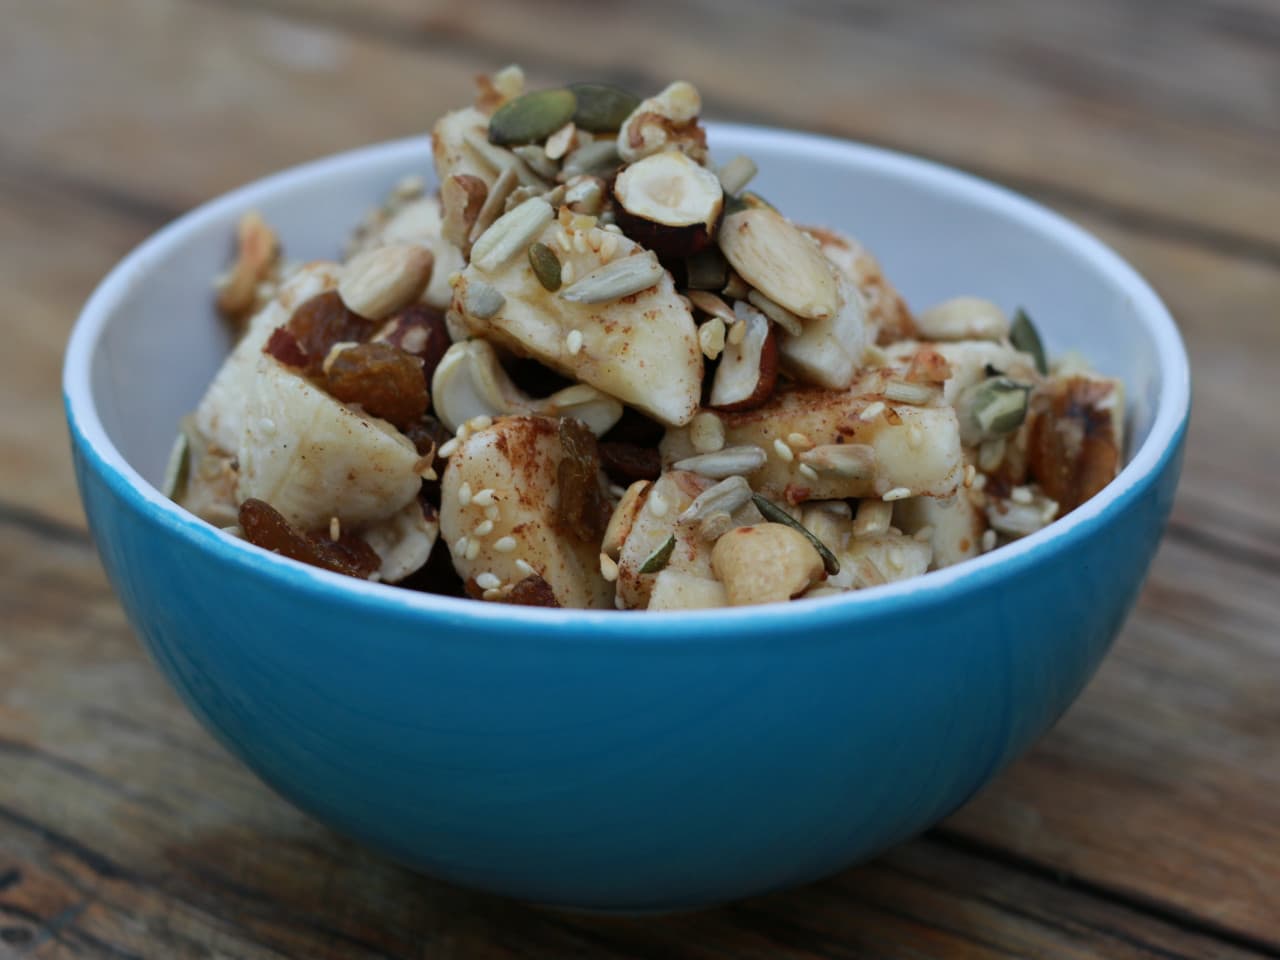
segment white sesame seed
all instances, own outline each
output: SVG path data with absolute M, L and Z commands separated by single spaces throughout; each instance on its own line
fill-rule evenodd
M 573 265 L 571 261 L 566 261 L 562 264 L 561 271 L 561 282 L 564 287 L 573 282 L 574 274 Z
M 519 558 L 514 561 L 514 567 L 526 576 L 532 575 L 537 571 L 525 560 L 523 558 Z
M 881 414 L 885 408 L 883 401 L 875 401 L 866 407 L 859 416 L 859 419 L 869 422 L 873 420 Z
M 493 488 L 483 488 L 472 496 L 472 502 L 479 506 L 486 507 L 494 504 L 494 496 L 495 492 Z
M 483 591 L 482 595 L 482 599 L 489 601 L 493 601 L 498 600 L 501 596 L 501 590 L 497 588 L 491 588 Z
M 695 415 L 689 427 L 690 439 L 695 450 L 699 453 L 711 453 L 723 449 L 725 442 L 723 423 L 715 413 L 705 411 Z
M 900 486 L 889 490 L 883 494 L 881 499 L 885 501 L 893 501 L 908 498 L 912 496 L 911 490 L 907 487 Z
M 514 537 L 508 535 L 500 538 L 493 543 L 493 549 L 500 553 L 511 553 L 516 549 L 517 543 Z
M 798 432 L 793 432 L 788 434 L 786 441 L 789 446 L 793 448 L 810 449 L 815 445 L 806 434 Z
M 481 588 L 486 590 L 498 588 L 502 582 L 499 577 L 488 570 L 477 575 L 475 578 L 476 585 Z
M 807 464 L 800 464 L 798 471 L 802 476 L 814 483 L 820 479 L 817 471 L 811 466 Z
M 453 547 L 453 552 L 456 556 L 465 557 L 469 542 L 467 537 L 464 536 L 457 539 Z
M 907 443 L 910 448 L 917 449 L 921 444 L 923 440 L 923 433 L 917 425 L 913 424 L 908 428 L 907 435 Z
M 470 504 L 472 497 L 472 490 L 470 484 L 464 480 L 459 487 L 457 493 L 457 498 L 460 505 L 464 507 Z
M 779 457 L 785 462 L 792 462 L 794 459 L 794 453 L 784 440 L 776 437 L 773 443 L 773 448 Z
M 338 516 L 332 516 L 329 522 L 329 536 L 330 540 L 335 542 L 341 540 L 341 525 Z
M 1009 498 L 1014 502 L 1020 504 L 1031 504 L 1034 498 L 1030 489 L 1024 486 L 1013 487 Z
M 648 498 L 648 507 L 650 512 L 656 517 L 662 518 L 668 513 L 669 505 L 666 499 L 659 492 L 655 491 Z
M 484 508 L 484 514 L 486 519 L 495 522 L 500 518 L 500 509 L 496 504 L 492 504 Z
M 973 464 L 967 464 L 965 467 L 963 484 L 965 488 L 969 488 L 973 486 L 976 473 L 976 470 Z
M 888 562 L 896 571 L 901 571 L 903 568 L 905 556 L 901 547 L 894 545 L 888 552 Z
M 582 232 L 575 232 L 573 239 L 573 249 L 580 253 L 586 253 L 588 249 L 586 238 Z
M 566 341 L 566 346 L 570 355 L 576 356 L 583 349 L 583 335 L 580 330 L 574 329 L 567 334 Z
M 608 262 L 616 252 L 618 243 L 616 235 L 610 232 L 605 232 L 601 241 L 599 252 L 604 261 Z
M 494 527 L 493 521 L 486 519 L 477 524 L 473 530 L 473 536 L 478 537 L 484 537 L 488 535 L 493 531 Z
M 572 251 L 572 243 L 566 231 L 562 227 L 557 231 L 556 238 L 556 243 L 566 252 Z
M 621 235 L 623 232 L 617 224 L 611 223 L 604 225 L 602 229 L 612 234 Z
M 457 450 L 460 444 L 457 438 L 446 441 L 438 450 L 437 455 L 442 458 L 448 458 Z
M 493 417 L 486 415 L 481 415 L 467 420 L 467 425 L 471 431 L 478 431 L 486 429 L 493 425 Z
M 262 433 L 267 436 L 274 435 L 276 428 L 275 422 L 270 418 L 264 416 L 258 420 L 258 425 Z
M 480 542 L 477 540 L 471 540 L 468 544 L 465 556 L 465 559 L 469 561 L 477 559 L 480 549 Z
M 983 490 L 987 483 L 987 478 L 985 474 L 977 474 L 972 481 L 972 488 L 979 491 Z
M 981 545 L 983 553 L 989 552 L 995 548 L 996 544 L 996 533 L 994 529 L 987 529 L 983 535 Z
M 914 540 L 921 542 L 928 542 L 932 540 L 935 531 L 933 525 L 926 525 L 916 532 L 914 536 Z
M 600 571 L 603 578 L 608 582 L 615 582 L 619 575 L 619 569 L 617 563 L 605 553 L 599 553 L 599 559 Z

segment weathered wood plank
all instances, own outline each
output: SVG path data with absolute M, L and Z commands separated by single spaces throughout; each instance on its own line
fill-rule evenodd
M 172 956 L 121 926 L 130 915 L 198 939 L 225 934 L 295 956 L 408 956 L 419 941 L 454 943 L 460 956 L 505 955 L 498 927 L 549 955 L 660 956 L 749 956 L 790 949 L 796 956 L 933 955 L 1092 956 L 1213 955 L 1207 942 L 1187 945 L 1191 932 L 934 841 L 920 841 L 871 866 L 801 892 L 780 895 L 690 919 L 617 925 L 562 919 L 420 881 L 339 840 L 279 802 L 209 742 L 140 654 L 86 544 L 0 524 L 0 603 L 8 613 L 9 641 L 0 651 L 0 870 L 74 861 L 81 886 L 57 894 L 0 892 L 0 901 L 42 918 L 61 915 L 79 896 L 95 898 L 65 936 L 92 920 L 97 938 L 144 956 Z M 1174 543 L 1163 551 L 1146 600 L 1090 691 L 1047 741 L 945 828 L 1121 892 L 1134 901 L 1169 905 L 1193 926 L 1205 924 L 1280 954 L 1274 877 L 1280 869 L 1280 777 L 1266 687 L 1277 666 L 1269 619 L 1275 576 L 1237 568 Z M 1237 584 L 1229 607 L 1218 596 L 1227 581 Z

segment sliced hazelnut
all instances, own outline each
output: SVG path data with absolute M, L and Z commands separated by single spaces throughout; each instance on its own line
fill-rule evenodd
M 624 168 L 618 175 L 614 187 L 618 225 L 631 237 L 664 257 L 675 258 L 688 256 L 708 247 L 723 211 L 724 192 L 716 175 L 681 152 L 665 151 L 644 158 Z
M 778 349 L 777 336 L 767 318 L 753 307 L 739 300 L 734 306 L 735 314 L 745 326 L 745 334 L 738 343 L 727 342 L 715 374 L 709 404 L 712 408 L 724 411 L 742 411 L 761 405 L 772 395 L 778 377 Z
M 836 279 L 832 266 L 815 242 L 777 212 L 767 207 L 749 207 L 725 216 L 717 236 L 719 246 L 732 267 L 746 282 L 783 308 L 804 319 L 823 320 L 833 318 L 840 307 Z

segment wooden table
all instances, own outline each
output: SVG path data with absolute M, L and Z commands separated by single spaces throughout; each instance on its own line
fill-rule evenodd
M 1069 3 L 822 2 L 570 2 L 365 0 L 0 0 L 0 278 L 6 339 L 0 372 L 0 958 L 767 957 L 1280 957 L 1280 482 L 1280 9 L 1275 0 L 1075 0 Z M 844 135 L 932 156 L 1024 190 L 1096 231 L 1151 278 L 1179 317 L 1192 354 L 1197 396 L 1184 478 L 1169 532 L 1138 608 L 1093 685 L 1045 741 L 954 818 L 872 864 L 810 887 L 687 917 L 607 921 L 554 914 L 446 887 L 386 864 L 296 813 L 210 742 L 144 657 L 100 571 L 74 491 L 57 391 L 61 348 L 81 301 L 112 263 L 158 225 L 223 190 L 286 165 L 358 144 L 420 132 L 442 108 L 470 98 L 471 76 L 517 58 L 537 84 L 600 76 L 649 92 L 674 75 L 697 82 L 713 118 L 753 120 Z

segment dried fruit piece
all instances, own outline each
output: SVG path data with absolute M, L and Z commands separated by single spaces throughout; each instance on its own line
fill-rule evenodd
M 834 269 L 814 241 L 774 210 L 767 208 L 750 208 L 726 215 L 717 236 L 720 248 L 731 265 L 743 279 L 782 307 L 803 318 L 826 319 L 833 317 L 840 306 Z
M 596 439 L 587 426 L 577 419 L 565 417 L 559 420 L 559 437 L 562 456 L 558 467 L 559 521 L 577 539 L 586 542 L 599 542 L 607 525 L 612 511 L 600 481 L 601 462 Z
M 631 237 L 664 257 L 673 258 L 685 257 L 707 247 L 713 237 L 723 209 L 724 195 L 720 182 L 711 171 L 677 151 L 665 151 L 644 158 L 625 167 L 617 176 L 613 190 L 619 226 Z
M 1120 467 L 1121 438 L 1119 428 L 1122 406 L 1118 382 L 1085 377 L 1073 377 L 1055 386 L 1053 393 L 1044 400 L 1037 400 L 1037 408 L 1031 424 L 1028 451 L 1029 471 L 1048 497 L 1059 505 L 1062 514 L 1066 514 L 1102 490 L 1116 475 Z
M 735 316 L 745 327 L 745 335 L 736 343 L 730 341 L 725 347 L 714 376 L 709 405 L 714 409 L 726 411 L 747 410 L 765 403 L 772 394 L 777 381 L 779 356 L 777 338 L 770 323 L 761 313 L 741 300 L 734 305 Z
M 489 142 L 496 145 L 528 144 L 543 140 L 574 118 L 577 107 L 577 99 L 573 91 L 565 89 L 551 89 L 524 94 L 504 104 L 490 118 L 488 132 Z
M 425 415 L 430 402 L 420 359 L 388 343 L 372 342 L 342 350 L 335 355 L 325 371 L 325 387 L 333 397 L 346 403 L 357 403 L 369 414 L 386 420 L 401 429 Z
M 1010 343 L 1019 351 L 1030 354 L 1034 360 L 1037 371 L 1042 375 L 1046 375 L 1048 371 L 1046 355 L 1041 338 L 1033 322 L 1025 310 L 1020 307 L 1016 311 L 1013 323 L 1009 331 Z
M 364 342 L 373 331 L 373 325 L 367 320 L 348 309 L 337 291 L 328 291 L 311 298 L 297 308 L 286 324 L 287 331 L 294 339 L 297 349 L 305 359 L 305 365 L 289 364 L 302 367 L 308 375 L 319 375 L 326 356 L 335 344 L 345 342 Z
M 599 445 L 599 454 L 604 471 L 613 481 L 622 484 L 630 484 L 638 480 L 655 480 L 660 475 L 662 466 L 660 454 L 656 448 L 615 441 L 602 441 Z
M 558 608 L 562 605 L 557 601 L 553 590 L 549 583 L 536 573 L 532 573 L 512 586 L 509 592 L 501 598 L 502 602 L 515 605 L 535 606 L 553 608 Z
M 549 246 L 540 242 L 536 242 L 530 245 L 528 253 L 530 264 L 539 282 L 543 288 L 550 292 L 556 292 L 561 287 L 561 265 L 559 259 Z
M 597 83 L 572 83 L 568 88 L 576 96 L 576 109 L 571 120 L 577 127 L 593 133 L 605 133 L 617 131 L 640 103 L 640 98 L 630 92 L 612 85 Z
M 422 360 L 422 371 L 424 382 L 429 385 L 434 372 L 451 344 L 443 311 L 423 303 L 419 303 L 406 308 L 387 321 L 373 338 L 374 342 L 386 342 Z
M 376 552 L 356 535 L 344 533 L 335 542 L 325 533 L 303 534 L 293 528 L 281 514 L 265 501 L 251 498 L 244 501 L 239 508 L 238 522 L 246 540 L 258 546 L 294 560 L 335 572 L 365 580 L 380 567 L 381 562 Z

